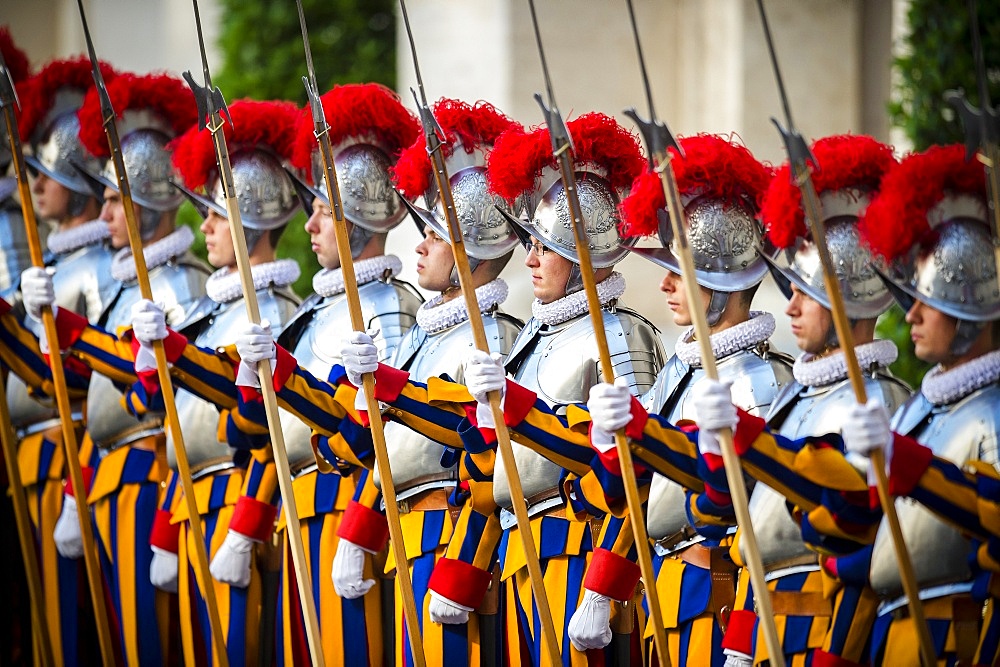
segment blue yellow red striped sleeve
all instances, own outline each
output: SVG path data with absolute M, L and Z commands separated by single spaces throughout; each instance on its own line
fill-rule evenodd
M 178 386 L 221 408 L 231 410 L 237 407 L 238 401 L 235 380 L 239 357 L 233 345 L 217 349 L 201 347 L 190 343 L 185 344 L 178 349 L 175 355 L 168 354 L 168 359 L 171 363 L 171 377 Z M 181 335 L 170 332 L 167 339 L 169 341 Z
M 337 529 L 337 536 L 373 553 L 380 551 L 385 547 L 389 536 L 387 519 L 381 508 L 381 494 L 368 470 L 362 470 L 356 487 L 355 494 L 345 511 L 342 520 Z
M 61 350 L 66 350 L 75 358 L 81 361 L 89 368 L 107 377 L 121 387 L 129 387 L 138 380 L 134 367 L 134 357 L 130 336 L 126 339 L 90 323 L 83 317 L 66 309 L 58 309 L 56 322 Z
M 51 372 L 47 355 L 42 352 L 38 339 L 22 322 L 9 311 L 10 305 L 0 299 L 0 360 L 9 370 L 22 379 L 34 395 L 49 397 L 54 396 Z M 90 370 L 79 364 L 64 364 L 66 382 L 71 399 L 79 399 L 85 397 L 89 381 Z
M 488 503 L 482 503 L 478 508 L 467 502 L 462 508 L 445 553 L 435 566 L 429 582 L 429 588 L 444 597 L 471 608 L 476 608 L 481 603 L 490 583 L 492 570 L 497 558 L 497 551 L 503 531 L 500 526 L 498 511 L 486 511 Z

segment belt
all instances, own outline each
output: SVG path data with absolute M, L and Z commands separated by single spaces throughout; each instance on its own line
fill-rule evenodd
M 199 465 L 194 466 L 191 470 L 191 476 L 193 482 L 217 472 L 228 470 L 237 467 L 230 457 L 212 460 Z
M 17 429 L 15 434 L 17 439 L 20 440 L 31 435 L 61 426 L 61 418 L 55 417 L 21 427 Z M 82 423 L 84 417 L 82 412 L 72 412 L 71 418 L 75 425 Z
M 706 537 L 698 533 L 696 529 L 689 525 L 687 525 L 679 531 L 654 542 L 653 547 L 656 554 L 662 557 L 669 556 L 687 548 L 705 541 Z M 737 526 L 730 526 L 727 530 L 727 536 L 736 534 Z
M 978 646 L 981 623 L 983 619 L 984 603 L 976 602 L 969 593 L 954 593 L 927 600 L 923 605 L 923 610 L 927 619 L 947 619 L 951 620 L 955 643 L 955 652 L 958 659 L 957 664 L 971 664 Z M 904 604 L 886 612 L 879 611 L 879 617 L 889 612 L 895 621 L 909 618 L 910 612 L 908 605 Z M 920 590 L 920 598 L 923 599 L 925 591 L 930 589 Z
M 724 633 L 728 623 L 729 613 L 733 608 L 736 598 L 736 575 L 738 568 L 728 556 L 729 547 L 706 547 L 694 544 L 672 555 L 677 559 L 710 572 L 711 580 L 710 608 Z
M 947 596 L 972 592 L 973 582 L 961 582 L 922 588 L 919 592 L 918 596 L 920 600 L 927 601 Z M 905 595 L 882 602 L 879 606 L 876 615 L 881 616 L 890 613 L 894 613 L 901 608 L 907 608 L 908 600 Z
M 782 591 L 770 591 L 770 597 L 773 614 L 788 616 L 831 617 L 833 611 L 831 601 L 820 592 Z
M 293 479 L 303 476 L 318 469 L 318 465 L 315 458 L 310 458 L 290 467 L 290 474 Z
M 132 430 L 128 430 L 118 436 L 118 438 L 109 442 L 105 441 L 99 443 L 95 443 L 99 449 L 108 452 L 114 451 L 135 441 L 141 439 L 162 434 L 164 430 L 162 421 L 156 420 L 140 424 Z
M 765 581 L 771 581 L 795 574 L 806 572 L 816 571 L 820 569 L 818 555 L 814 553 L 810 553 L 784 559 L 765 565 Z
M 559 493 L 559 489 L 555 488 L 534 495 L 526 499 L 529 519 L 540 515 L 549 516 L 560 516 L 565 517 L 565 502 Z M 500 514 L 500 525 L 504 531 L 517 525 L 517 519 L 513 512 L 503 507 Z
M 433 488 L 403 500 L 397 500 L 397 506 L 401 515 L 408 514 L 412 512 L 424 512 L 440 510 L 448 510 L 453 525 L 457 524 L 459 515 L 462 507 L 454 506 L 449 503 L 450 490 L 442 488 Z
M 414 478 L 405 482 L 402 488 L 397 488 L 397 502 L 401 501 L 427 491 L 434 489 L 447 489 L 449 491 L 459 483 L 454 474 L 450 473 L 425 475 Z

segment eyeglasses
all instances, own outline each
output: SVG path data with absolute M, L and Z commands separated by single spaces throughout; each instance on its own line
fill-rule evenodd
M 525 251 L 530 253 L 533 249 L 537 257 L 543 257 L 548 249 L 539 241 L 524 240 L 523 244 Z

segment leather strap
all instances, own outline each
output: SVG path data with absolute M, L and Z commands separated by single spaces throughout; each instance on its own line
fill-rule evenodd
M 795 591 L 770 591 L 772 609 L 775 615 L 818 617 L 831 617 L 833 610 L 831 601 L 818 591 L 809 592 Z
M 494 615 L 498 613 L 499 609 L 500 571 L 499 564 L 495 564 L 492 570 L 490 584 L 479 606 L 476 610 L 476 613 L 482 615 Z
M 735 604 L 736 594 L 736 576 L 738 569 L 729 556 L 729 547 L 707 547 L 697 544 L 686 548 L 674 555 L 679 559 L 693 566 L 710 571 L 711 581 L 710 611 L 715 615 L 717 621 L 724 632 L 726 627 L 729 614 Z

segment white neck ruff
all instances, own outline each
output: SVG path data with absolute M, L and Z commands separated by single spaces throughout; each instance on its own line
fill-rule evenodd
M 799 356 L 793 364 L 793 375 L 795 380 L 805 387 L 822 386 L 847 378 L 847 369 L 843 350 L 839 350 L 827 356 L 818 358 L 811 354 L 805 353 Z M 899 351 L 891 340 L 883 339 L 855 346 L 855 354 L 862 371 L 869 371 L 873 366 L 883 370 L 896 360 Z
M 761 311 L 751 311 L 749 320 L 742 322 L 709 336 L 714 356 L 719 359 L 738 351 L 752 348 L 766 340 L 774 333 L 776 326 L 774 317 L 769 313 Z M 694 331 L 693 326 L 679 338 L 675 346 L 675 353 L 679 359 L 689 366 L 700 367 L 702 362 L 700 342 L 693 341 Z
M 924 376 L 920 390 L 928 400 L 936 405 L 947 405 L 977 390 L 1000 380 L 1000 350 L 995 350 L 964 363 L 948 371 L 942 371 L 940 364 L 934 367 Z
M 545 304 L 536 298 L 532 302 L 532 313 L 534 318 L 543 324 L 551 326 L 562 323 L 588 311 L 587 295 L 582 289 Z M 626 286 L 625 278 L 619 272 L 613 272 L 610 276 L 596 285 L 599 301 L 603 307 L 611 301 L 620 298 L 624 293 Z
M 160 240 L 143 247 L 143 254 L 145 259 L 147 270 L 154 269 L 183 254 L 190 248 L 194 240 L 194 234 L 190 228 L 182 225 L 173 232 Z M 111 270 L 113 279 L 124 282 L 130 282 L 136 278 L 136 269 L 131 249 L 127 247 L 118 251 L 113 258 Z
M 255 292 L 272 286 L 279 287 L 286 287 L 296 281 L 300 274 L 300 268 L 294 260 L 284 259 L 250 266 Z M 227 303 L 244 296 L 239 271 L 225 267 L 212 273 L 206 283 L 206 293 L 214 302 L 222 304 Z
M 47 238 L 47 246 L 50 251 L 58 255 L 69 253 L 81 248 L 99 243 L 110 237 L 110 233 L 106 222 L 96 219 L 65 230 L 51 232 Z
M 377 279 L 382 279 L 394 277 L 401 271 L 402 267 L 401 259 L 393 255 L 382 255 L 375 257 L 354 262 L 354 267 L 357 284 L 361 285 Z M 338 268 L 333 270 L 325 269 L 317 273 L 313 279 L 313 290 L 322 297 L 334 296 L 345 292 L 345 287 L 342 269 Z
M 430 335 L 450 328 L 466 321 L 469 317 L 464 298 L 455 298 L 450 301 L 442 303 L 443 295 L 438 295 L 422 304 L 416 313 L 416 323 Z M 509 290 L 508 285 L 502 279 L 498 278 L 475 289 L 475 294 L 480 311 L 485 312 L 501 304 L 506 300 Z

